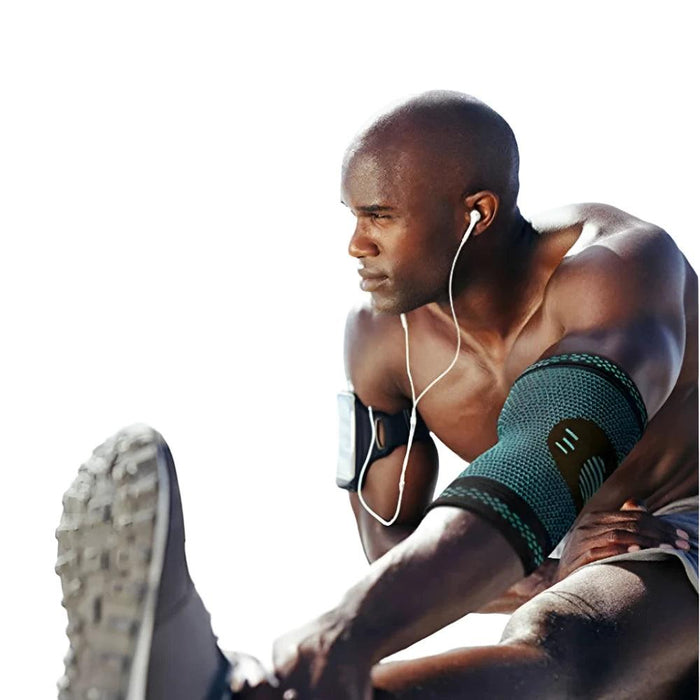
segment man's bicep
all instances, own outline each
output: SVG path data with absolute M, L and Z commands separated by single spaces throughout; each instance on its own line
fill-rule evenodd
M 432 438 L 427 437 L 412 445 L 406 471 L 405 487 L 397 521 L 398 525 L 416 525 L 422 517 L 433 496 L 438 473 L 438 453 Z M 388 521 L 393 515 L 397 506 L 401 473 L 406 452 L 406 445 L 395 448 L 389 455 L 375 461 L 367 471 L 363 484 L 362 495 L 367 504 L 379 515 Z M 357 494 L 351 494 L 351 499 L 360 506 Z
M 367 478 L 372 473 L 370 488 L 379 482 L 380 487 L 394 472 L 398 453 L 408 440 L 409 432 L 410 399 L 402 395 L 397 386 L 396 373 L 391 354 L 386 350 L 395 339 L 391 337 L 396 331 L 388 317 L 380 317 L 367 307 L 359 307 L 351 311 L 346 324 L 345 341 L 345 361 L 348 391 L 345 395 L 350 408 L 345 417 L 351 424 L 340 431 L 346 438 L 350 438 L 352 443 L 348 448 L 353 454 L 355 480 L 348 488 L 355 491 L 363 465 Z M 428 435 L 428 429 L 419 417 L 415 436 L 416 442 L 424 441 Z M 384 478 L 377 478 L 378 473 L 390 475 Z
M 365 550 L 372 561 L 418 525 L 433 495 L 438 471 L 438 455 L 427 427 L 419 416 L 405 476 L 405 487 L 396 521 L 391 528 L 385 527 L 363 507 L 356 491 L 361 486 L 362 497 L 371 510 L 385 520 L 391 520 L 398 506 L 399 488 L 409 434 L 410 401 L 398 388 L 396 378 L 398 372 L 403 370 L 401 331 L 397 318 L 373 315 L 371 309 L 360 308 L 351 311 L 346 325 L 345 346 L 346 374 L 356 398 L 354 455 L 356 479 L 350 488 L 350 500 Z M 360 475 L 364 466 L 364 475 L 360 484 Z
M 373 562 L 413 532 L 420 523 L 433 496 L 438 470 L 437 451 L 432 440 L 428 439 L 414 444 L 411 450 L 400 510 L 393 525 L 388 527 L 381 523 L 362 506 L 358 493 L 350 493 L 350 501 L 363 547 L 369 561 Z M 385 520 L 390 520 L 395 513 L 399 496 L 399 481 L 406 447 L 398 448 L 389 455 L 377 461 L 368 472 L 362 487 L 362 497 L 371 509 Z

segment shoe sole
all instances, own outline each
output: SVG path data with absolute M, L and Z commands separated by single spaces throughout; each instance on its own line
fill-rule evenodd
M 95 450 L 63 497 L 64 512 L 56 534 L 59 549 L 56 571 L 60 576 L 69 623 L 66 629 L 71 644 L 65 660 L 65 675 L 59 680 L 59 700 L 145 700 L 148 668 L 158 591 L 168 533 L 169 503 L 169 480 L 167 466 L 159 454 L 159 446 L 164 444 L 161 436 L 148 426 L 136 425 L 122 430 Z

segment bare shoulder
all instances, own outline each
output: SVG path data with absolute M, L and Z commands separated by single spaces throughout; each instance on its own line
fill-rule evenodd
M 547 307 L 561 318 L 575 319 L 587 327 L 630 319 L 641 314 L 665 313 L 670 309 L 682 308 L 686 278 L 690 269 L 683 255 L 670 235 L 660 227 L 642 220 L 614 207 L 600 204 L 581 204 L 568 208 L 569 221 L 575 221 L 580 230 L 576 242 L 564 257 L 549 281 L 545 296 Z M 559 212 L 560 222 L 568 215 L 564 212 Z M 551 222 L 556 218 L 549 214 Z
M 532 224 L 539 233 L 547 234 L 567 230 L 576 230 L 582 233 L 584 239 L 597 233 L 614 234 L 638 226 L 653 226 L 633 215 L 611 205 L 600 203 L 576 203 L 541 212 L 532 218 Z
M 405 398 L 397 380 L 397 374 L 403 366 L 403 337 L 399 316 L 375 312 L 369 304 L 361 304 L 351 309 L 347 316 L 344 347 L 346 375 L 355 392 L 364 403 L 384 411 L 393 412 L 404 407 Z

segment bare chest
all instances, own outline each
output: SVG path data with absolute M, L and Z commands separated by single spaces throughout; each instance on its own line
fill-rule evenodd
M 488 351 L 468 337 L 463 336 L 460 354 L 454 368 L 419 400 L 418 410 L 432 432 L 448 447 L 466 461 L 470 461 L 491 447 L 497 440 L 497 424 L 499 415 L 514 381 L 528 366 L 537 360 L 557 338 L 537 318 L 510 344 L 492 345 Z M 417 396 L 449 365 L 455 355 L 456 337 L 442 336 L 430 333 L 419 327 L 411 336 L 411 368 Z M 407 376 L 405 382 L 406 392 L 411 395 Z
M 449 448 L 469 463 L 496 443 L 498 419 L 511 387 L 519 375 L 559 339 L 555 330 L 534 316 L 532 320 L 511 344 L 489 352 L 463 336 L 461 353 L 453 369 L 420 399 L 418 410 L 432 432 Z M 682 371 L 675 388 L 664 406 L 650 422 L 642 439 L 606 485 L 589 504 L 599 508 L 615 508 L 628 497 L 637 496 L 647 499 L 649 507 L 659 507 L 671 501 L 697 492 L 697 325 L 692 321 L 688 328 L 686 353 Z M 456 338 L 428 332 L 419 326 L 411 337 L 411 367 L 417 395 L 451 363 L 455 351 Z M 405 392 L 411 395 L 407 378 Z

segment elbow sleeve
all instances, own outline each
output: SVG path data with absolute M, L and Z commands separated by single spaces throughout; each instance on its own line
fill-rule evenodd
M 585 354 L 565 354 L 544 359 L 531 366 L 515 381 L 498 420 L 498 442 L 472 462 L 460 475 L 430 506 L 451 505 L 474 511 L 501 531 L 519 555 L 528 574 L 538 567 L 570 528 L 583 506 L 624 459 L 642 435 L 648 419 L 644 403 L 633 381 L 621 367 L 600 356 Z

